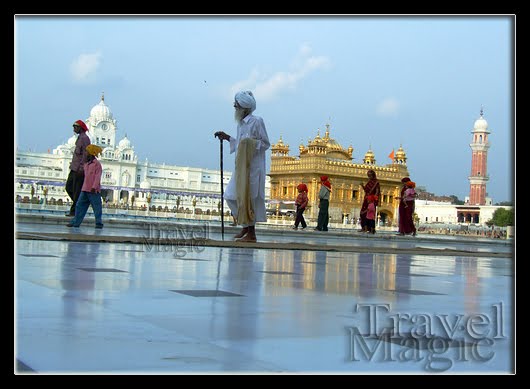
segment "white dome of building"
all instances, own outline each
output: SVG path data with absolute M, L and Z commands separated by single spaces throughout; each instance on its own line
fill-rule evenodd
M 126 134 L 125 136 L 118 144 L 119 149 L 128 149 L 132 148 L 130 140 L 126 137 L 128 136 Z
M 72 135 L 68 140 L 66 144 L 67 145 L 72 147 L 76 147 L 75 146 L 77 139 L 77 135 Z
M 480 116 L 480 118 L 475 121 L 474 126 L 474 130 L 482 131 L 486 131 L 488 127 L 488 123 L 487 122 L 483 117 L 483 109 L 481 105 Z
M 474 129 L 477 130 L 487 130 L 488 126 L 488 124 L 486 120 L 481 116 L 480 118 L 475 121 L 474 125 Z
M 109 107 L 105 104 L 104 100 L 104 96 L 102 94 L 101 100 L 98 104 L 93 107 L 90 112 L 90 117 L 100 120 L 111 119 L 113 118 L 113 115 Z

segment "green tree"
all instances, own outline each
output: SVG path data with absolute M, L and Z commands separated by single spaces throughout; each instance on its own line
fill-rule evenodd
M 452 199 L 452 204 L 459 205 L 463 205 L 464 203 L 464 201 L 459 199 L 458 198 L 456 195 L 452 195 L 448 196 Z
M 508 210 L 504 208 L 498 208 L 493 214 L 492 218 L 485 225 L 491 226 L 493 225 L 501 227 L 509 226 L 513 226 L 515 217 L 514 216 L 514 209 Z

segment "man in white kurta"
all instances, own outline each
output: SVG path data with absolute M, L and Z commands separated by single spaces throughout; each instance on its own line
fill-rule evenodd
M 243 227 L 242 231 L 234 237 L 240 241 L 256 242 L 255 226 L 256 222 L 266 221 L 265 196 L 266 161 L 266 151 L 270 146 L 268 136 L 263 119 L 252 114 L 256 107 L 256 102 L 251 91 L 243 91 L 236 94 L 234 103 L 236 120 L 238 121 L 237 134 L 235 138 L 223 132 L 215 133 L 219 138 L 230 141 L 230 153 L 236 153 L 236 164 L 234 173 L 225 191 L 224 196 L 234 216 Z M 248 138 L 255 140 L 253 150 L 249 150 L 248 156 L 248 185 L 247 189 L 250 194 L 250 205 L 251 209 L 249 213 L 253 215 L 253 221 L 246 217 L 237 217 L 240 212 L 241 200 L 242 182 L 241 175 L 238 184 L 236 180 L 243 165 L 237 166 L 245 160 L 237 155 L 238 147 L 242 140 Z M 238 201 L 238 191 L 240 196 Z

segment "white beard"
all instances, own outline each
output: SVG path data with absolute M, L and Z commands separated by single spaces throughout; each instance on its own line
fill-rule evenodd
M 240 124 L 245 117 L 250 113 L 248 109 L 242 108 L 236 108 L 234 114 L 235 121 L 239 124 Z

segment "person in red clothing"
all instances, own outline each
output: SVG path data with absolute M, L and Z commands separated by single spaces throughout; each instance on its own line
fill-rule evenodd
M 73 123 L 73 130 L 78 136 L 75 145 L 71 162 L 69 167 L 70 171 L 65 185 L 65 189 L 72 202 L 70 209 L 65 216 L 74 216 L 77 201 L 80 194 L 84 179 L 84 172 L 83 165 L 86 159 L 86 147 L 91 143 L 89 138 L 86 134 L 88 128 L 82 120 L 78 120 Z
M 399 222 L 398 226 L 399 228 L 398 235 L 413 234 L 411 235 L 416 236 L 416 229 L 414 223 L 413 217 L 415 209 L 415 200 L 416 196 L 415 187 L 415 183 L 411 181 L 409 177 L 405 177 L 401 180 L 403 184 L 400 194 L 400 197 L 397 198 L 400 200 L 398 211 L 399 217 Z
M 80 195 L 77 201 L 75 212 L 75 216 L 67 226 L 70 227 L 79 227 L 83 220 L 90 204 L 92 207 L 95 218 L 95 228 L 103 228 L 102 217 L 101 184 L 102 166 L 96 156 L 102 152 L 102 148 L 93 144 L 91 144 L 86 147 L 87 156 L 84 166 L 84 180 Z
M 371 169 L 367 171 L 367 176 L 369 180 L 365 185 L 361 185 L 364 191 L 365 195 L 361 209 L 360 215 L 361 221 L 361 232 L 370 232 L 366 222 L 366 212 L 368 205 L 367 196 L 375 195 L 377 199 L 373 202 L 377 209 L 378 203 L 378 199 L 380 195 L 380 185 L 374 170 Z
M 328 231 L 329 215 L 329 202 L 331 194 L 331 184 L 329 180 L 328 176 L 321 176 L 321 187 L 319 193 L 319 212 L 318 214 L 316 231 Z
M 308 203 L 308 198 L 307 194 L 308 190 L 307 185 L 301 182 L 297 187 L 299 193 L 295 202 L 296 208 L 296 217 L 294 226 L 291 228 L 298 229 L 298 225 L 301 224 L 303 230 L 307 227 L 303 214 Z

